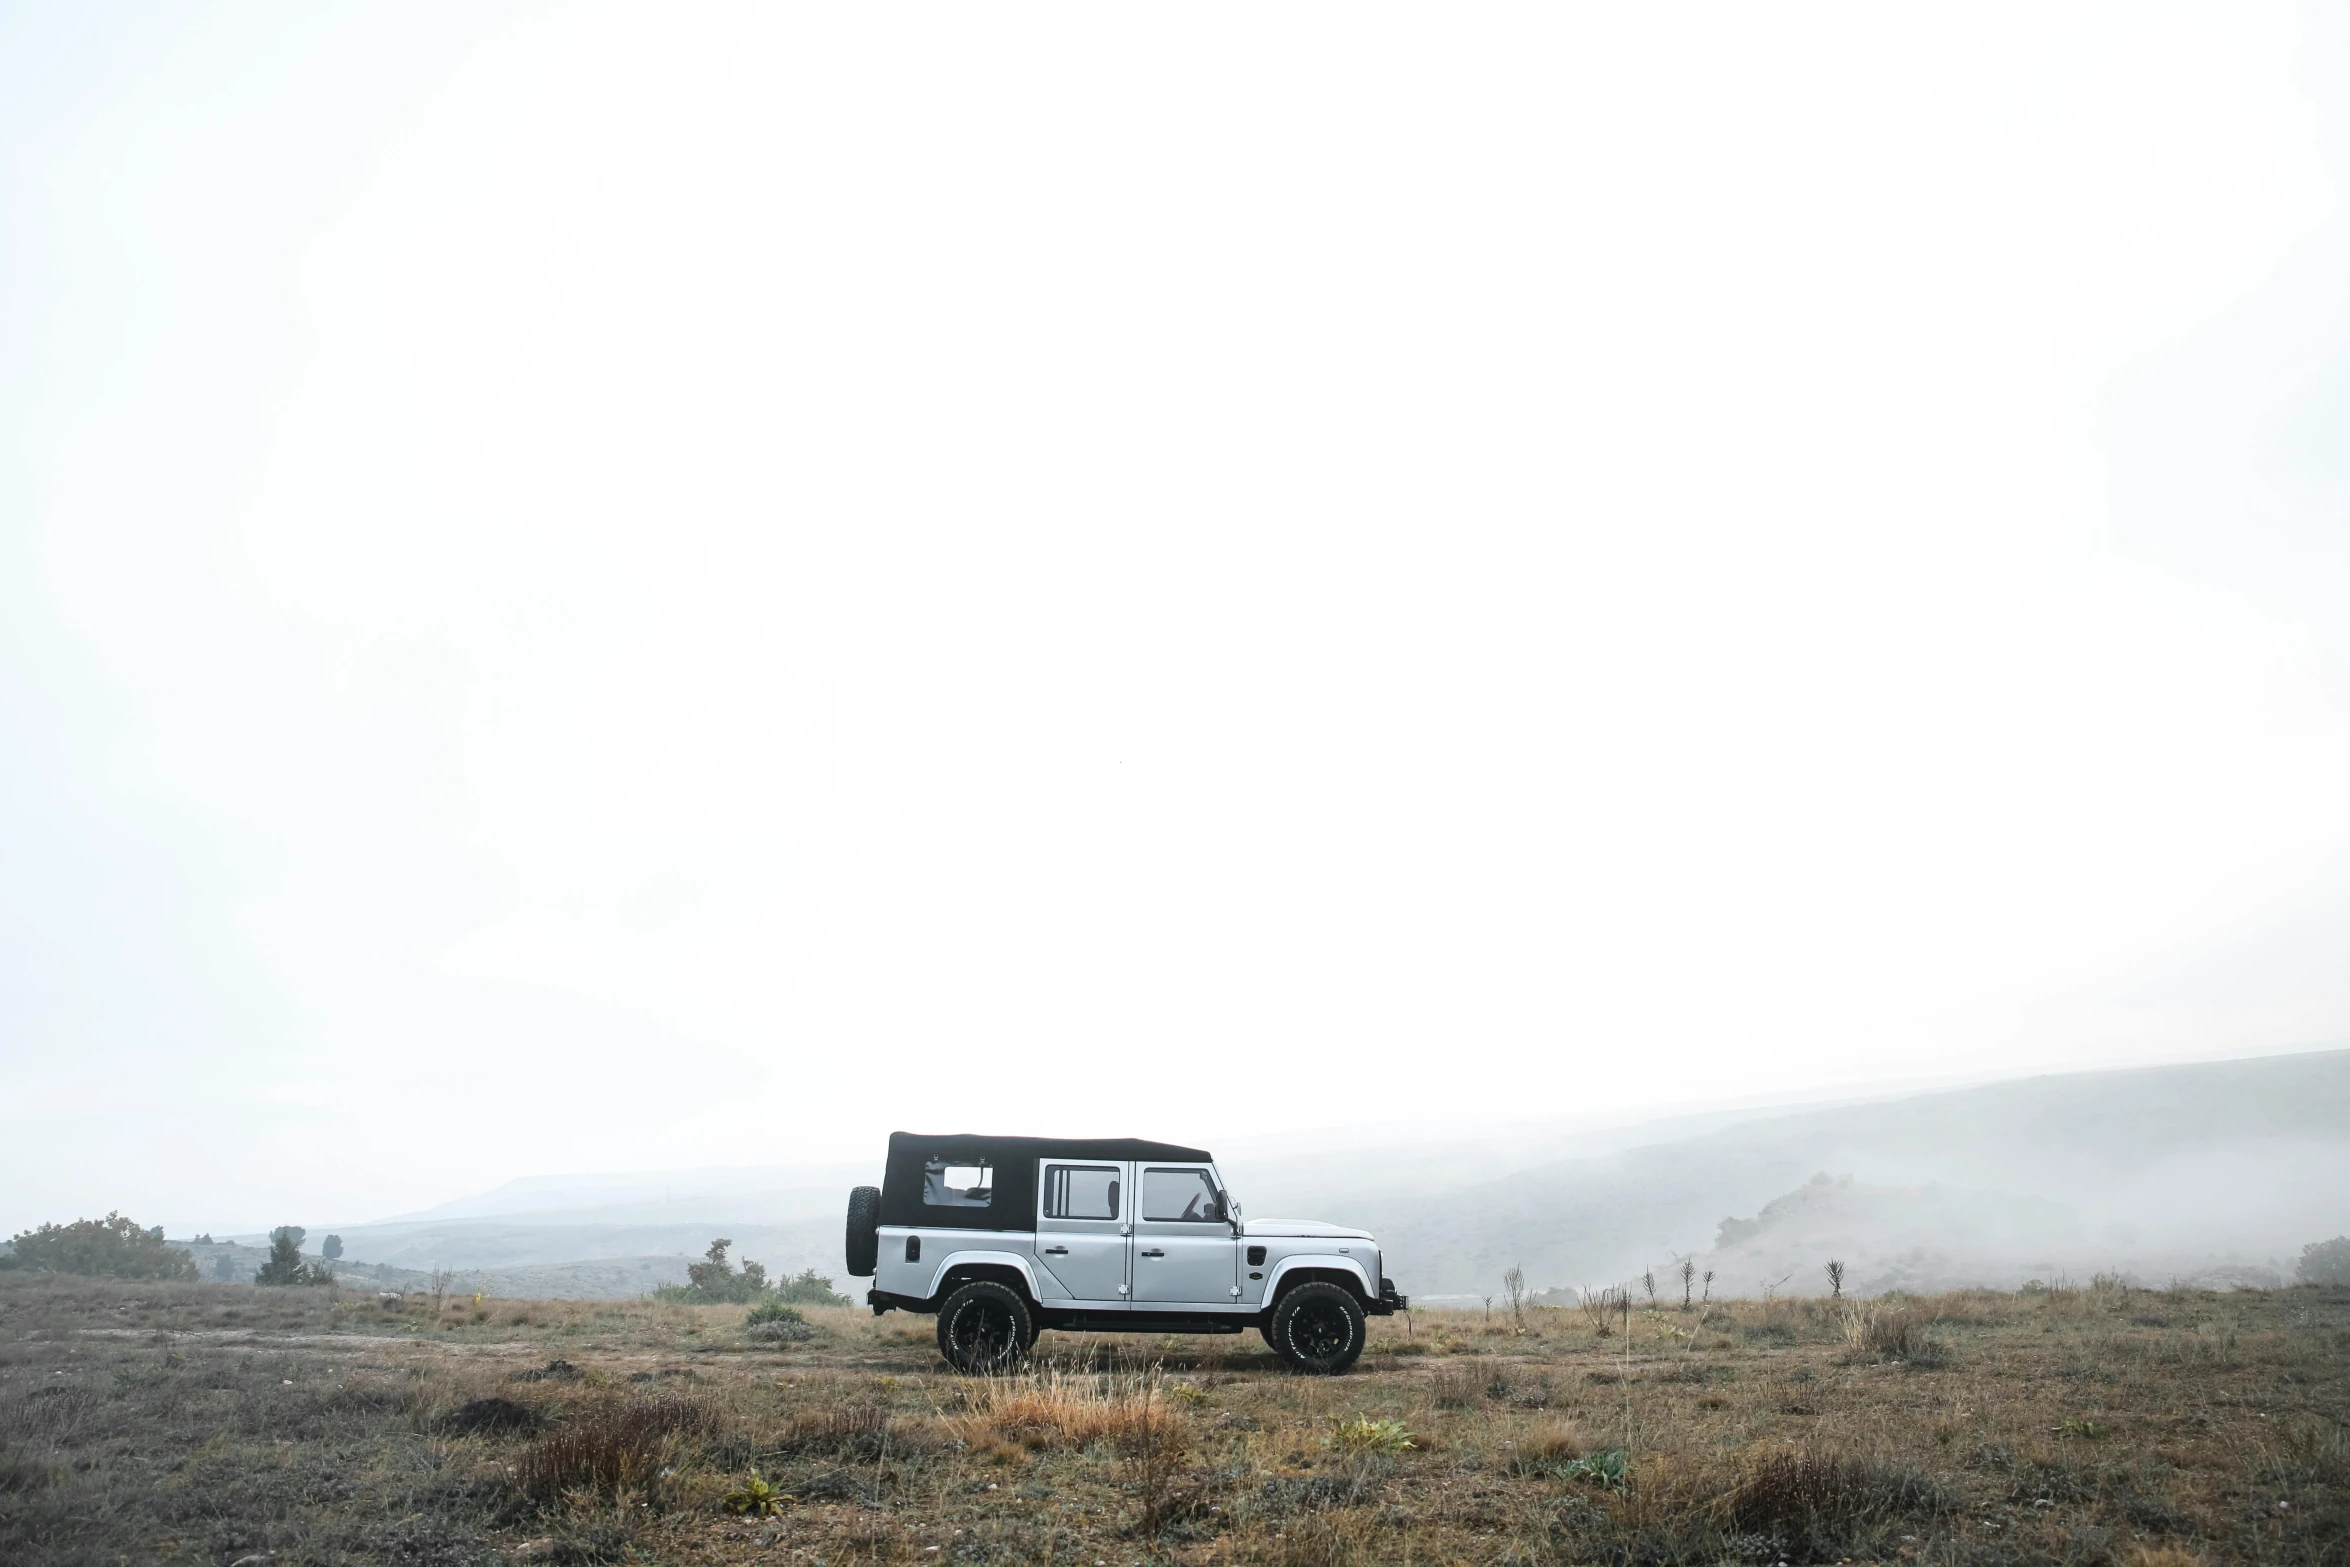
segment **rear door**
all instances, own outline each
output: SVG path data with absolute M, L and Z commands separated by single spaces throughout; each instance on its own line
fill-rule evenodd
M 1129 1301 L 1132 1166 L 1120 1163 L 1043 1160 L 1039 1170 L 1039 1208 L 1036 1243 L 1040 1262 L 1079 1302 L 1098 1307 L 1124 1307 Z
M 1174 1304 L 1232 1306 L 1236 1298 L 1239 1243 L 1225 1214 L 1215 1172 L 1207 1166 L 1145 1164 L 1139 1168 L 1134 1226 L 1133 1297 L 1137 1305 L 1164 1306 Z

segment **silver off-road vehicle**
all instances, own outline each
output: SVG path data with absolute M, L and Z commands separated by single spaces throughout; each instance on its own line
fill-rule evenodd
M 876 1281 L 866 1297 L 876 1315 L 895 1309 L 938 1315 L 938 1345 L 949 1363 L 966 1372 L 994 1372 L 1020 1360 L 1043 1329 L 1234 1334 L 1254 1325 L 1278 1354 L 1301 1371 L 1333 1375 L 1352 1366 L 1364 1347 L 1367 1316 L 1392 1314 L 1408 1304 L 1383 1273 L 1381 1250 L 1365 1231 L 1310 1221 L 1244 1220 L 1205 1150 L 1139 1140 L 897 1134 L 891 1135 L 883 1185 L 853 1190 L 847 1214 L 847 1272 Z

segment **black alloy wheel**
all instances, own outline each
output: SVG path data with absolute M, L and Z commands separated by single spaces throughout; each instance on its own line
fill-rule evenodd
M 1297 1285 L 1283 1295 L 1273 1310 L 1267 1335 L 1277 1352 L 1296 1369 L 1313 1374 L 1338 1374 L 1349 1368 L 1361 1354 L 1366 1338 L 1366 1316 L 1353 1293 L 1336 1284 L 1318 1281 Z
M 970 1374 L 990 1374 L 1009 1369 L 1024 1356 L 1037 1335 L 1032 1312 L 1015 1290 L 989 1279 L 962 1284 L 948 1295 L 938 1314 L 937 1335 L 941 1354 L 955 1369 Z

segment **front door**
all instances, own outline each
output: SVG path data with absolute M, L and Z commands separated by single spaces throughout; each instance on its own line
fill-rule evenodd
M 1160 1306 L 1175 1304 L 1229 1306 L 1234 1304 L 1239 1243 L 1227 1218 L 1213 1170 L 1200 1166 L 1144 1166 L 1140 1168 L 1134 1226 L 1133 1298 L 1139 1305 Z
M 1129 1282 L 1129 1165 L 1043 1161 L 1039 1173 L 1040 1200 L 1036 1242 L 1040 1261 L 1076 1300 L 1099 1306 L 1125 1306 Z

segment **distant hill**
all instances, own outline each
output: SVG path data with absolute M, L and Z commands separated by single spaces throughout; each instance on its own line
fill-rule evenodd
M 1489 1294 L 1514 1262 L 1541 1286 L 1616 1282 L 1681 1254 L 1715 1253 L 1723 1219 L 1751 1215 L 1823 1172 L 1873 1188 L 1917 1188 L 1907 1225 L 1941 1237 L 1936 1279 L 2015 1285 L 2019 1266 L 2135 1271 L 2155 1278 L 2210 1269 L 2278 1267 L 2308 1241 L 2350 1229 L 2350 1050 L 2250 1060 L 2035 1078 L 1872 1103 L 1759 1117 L 1724 1129 L 1593 1158 L 1559 1160 L 1488 1181 L 1445 1181 L 1437 1171 L 1419 1194 L 1374 1199 L 1356 1211 L 1383 1236 L 1397 1277 L 1422 1291 Z M 1757 1282 L 1725 1271 L 1749 1254 L 1722 1247 L 1723 1282 L 1751 1294 Z M 1825 1289 L 1824 1281 L 1800 1274 L 1788 1287 Z M 1837 1240 L 1833 1226 L 1811 1232 L 1821 1246 Z
M 1471 1297 L 1497 1292 L 1502 1271 L 1519 1263 L 1537 1288 L 1618 1282 L 1687 1254 L 1716 1269 L 1720 1291 L 1750 1294 L 1785 1275 L 1789 1292 L 1825 1290 L 1818 1264 L 1839 1255 L 1857 1289 L 2017 1283 L 2030 1276 L 2118 1271 L 2158 1284 L 2174 1276 L 2253 1280 L 2283 1271 L 2306 1242 L 2350 1231 L 2350 1049 L 2260 1059 L 2053 1076 L 1799 1108 L 1712 1111 L 1645 1126 L 1520 1125 L 1439 1141 L 1324 1133 L 1238 1145 L 1219 1161 L 1250 1215 L 1337 1218 L 1375 1228 L 1398 1282 L 1415 1294 Z M 439 1265 L 498 1280 L 500 1292 L 630 1295 L 673 1280 L 718 1235 L 778 1276 L 812 1266 L 842 1285 L 841 1212 L 849 1186 L 879 1179 L 879 1149 L 872 1164 L 539 1177 L 392 1222 L 338 1226 L 353 1261 L 421 1272 Z

